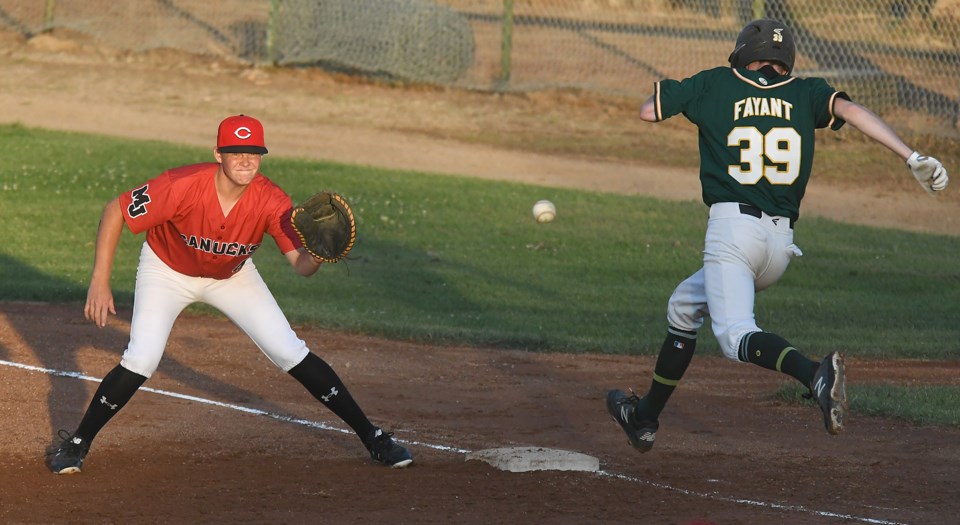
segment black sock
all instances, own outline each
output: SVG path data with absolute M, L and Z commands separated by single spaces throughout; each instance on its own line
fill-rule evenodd
M 352 397 L 334 370 L 323 359 L 310 352 L 301 362 L 290 370 L 289 374 L 299 381 L 310 393 L 351 427 L 364 442 L 374 427 Z
M 637 410 L 637 416 L 642 420 L 657 420 L 672 393 L 681 379 L 692 359 L 696 348 L 696 332 L 685 331 L 670 327 L 663 343 L 655 366 L 654 375 L 649 392 L 642 398 Z
M 755 332 L 745 335 L 740 344 L 739 357 L 741 361 L 749 362 L 770 370 L 781 372 L 795 378 L 808 388 L 819 365 L 818 362 L 810 360 L 793 347 L 790 343 L 778 335 L 767 332 Z
M 117 365 L 104 377 L 78 427 L 74 436 L 91 443 L 102 428 L 132 397 L 147 378 Z

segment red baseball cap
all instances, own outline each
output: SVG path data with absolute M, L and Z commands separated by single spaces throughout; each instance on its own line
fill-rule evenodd
M 217 150 L 221 153 L 247 153 L 264 154 L 268 152 L 264 142 L 264 132 L 262 124 L 255 118 L 241 114 L 228 117 L 221 122 L 218 129 Z

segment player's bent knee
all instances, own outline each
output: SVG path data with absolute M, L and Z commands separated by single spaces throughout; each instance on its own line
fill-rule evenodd
M 287 350 L 270 349 L 264 348 L 262 351 L 272 363 L 286 373 L 304 360 L 309 353 L 309 350 L 301 340 L 301 345 Z
M 124 356 L 121 360 L 120 365 L 127 370 L 134 373 L 149 379 L 156 370 L 159 363 L 146 360 L 140 360 Z
M 723 355 L 727 358 L 735 361 L 739 361 L 738 353 L 738 349 L 735 345 L 731 345 L 726 337 L 722 338 L 718 336 L 718 340 L 722 344 L 720 344 Z
M 754 322 L 740 322 L 723 332 L 718 333 L 714 333 L 721 347 L 724 356 L 735 361 L 740 361 L 739 354 L 739 348 L 741 339 L 749 333 L 761 331 Z
M 704 322 L 705 312 L 700 308 L 688 302 L 675 301 L 671 297 L 667 310 L 667 317 L 668 325 L 689 332 L 697 332 L 703 326 Z

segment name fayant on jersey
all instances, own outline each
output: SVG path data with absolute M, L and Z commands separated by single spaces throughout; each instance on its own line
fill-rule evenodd
M 781 118 L 787 120 L 791 119 L 792 104 L 779 98 L 769 97 L 747 97 L 734 103 L 734 116 L 733 120 L 736 121 L 742 118 L 757 116 L 771 116 Z

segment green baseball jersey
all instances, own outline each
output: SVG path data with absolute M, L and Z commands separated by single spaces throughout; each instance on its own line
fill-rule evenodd
M 772 215 L 798 218 L 800 204 L 810 175 L 814 154 L 815 129 L 827 127 L 837 131 L 845 122 L 832 114 L 836 97 L 848 98 L 846 94 L 833 88 L 823 79 L 781 76 L 768 80 L 761 72 L 719 67 L 701 72 L 681 81 L 666 79 L 655 84 L 656 117 L 659 121 L 681 113 L 699 128 L 700 177 L 704 202 L 709 205 L 719 202 L 739 202 L 753 205 Z

